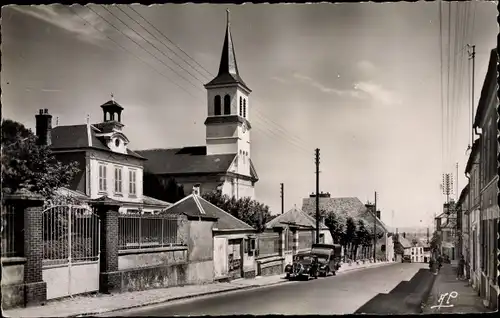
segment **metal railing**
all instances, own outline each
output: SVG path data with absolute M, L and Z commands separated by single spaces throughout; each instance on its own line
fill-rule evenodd
M 139 249 L 161 247 L 183 245 L 181 238 L 178 234 L 178 224 L 179 216 L 175 215 L 138 215 L 120 215 L 118 221 L 119 250 L 132 249 Z
M 258 246 L 258 257 L 264 257 L 268 256 L 279 255 L 280 251 L 280 238 L 278 233 L 262 233 L 264 234 L 259 234 L 257 242 Z
M 23 232 L 24 224 L 23 213 L 16 213 L 16 209 L 14 205 L 2 205 L 1 214 L 1 257 L 22 257 L 24 253 L 24 237 Z
M 68 205 L 60 205 L 51 207 L 43 211 L 42 219 L 43 251 L 43 257 L 44 265 L 50 265 L 94 261 L 98 260 L 100 235 L 99 231 L 100 223 L 98 216 L 87 207 Z

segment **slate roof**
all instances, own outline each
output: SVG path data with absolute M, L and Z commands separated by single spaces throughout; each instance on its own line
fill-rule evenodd
M 147 159 L 144 165 L 144 169 L 152 174 L 161 175 L 206 174 L 211 174 L 226 173 L 238 154 L 207 155 L 206 146 L 195 146 L 182 148 L 162 149 L 138 150 L 135 152 Z M 252 179 L 259 180 L 252 161 L 250 159 L 250 171 Z
M 497 49 L 492 49 L 490 53 L 490 57 L 487 71 L 484 82 L 482 88 L 476 111 L 476 115 L 474 120 L 473 129 L 479 126 L 489 107 L 495 107 L 492 105 L 497 105 L 497 102 L 495 100 L 494 104 L 489 105 L 488 100 L 491 94 L 496 94 L 497 73 L 498 55 Z
M 201 197 L 195 194 L 192 194 L 177 202 L 165 210 L 164 213 L 173 214 L 183 214 L 189 217 L 193 217 L 210 218 L 216 220 L 216 224 L 214 225 L 214 229 L 221 230 L 248 231 L 254 232 L 256 230 L 249 225 L 207 201 Z
M 320 197 L 319 202 L 320 210 L 324 210 L 329 212 L 333 212 L 334 214 L 344 218 L 351 217 L 357 220 L 362 218 L 368 228 L 372 230 L 373 226 L 374 216 L 357 197 L 346 197 L 338 198 Z M 316 198 L 312 197 L 302 199 L 303 203 L 302 210 L 310 215 L 314 215 L 316 210 Z M 377 230 L 385 232 L 388 230 L 387 226 L 379 219 L 377 217 Z
M 249 91 L 251 91 L 241 78 L 238 70 L 233 42 L 230 30 L 229 15 L 228 18 L 226 28 L 226 32 L 224 40 L 220 63 L 219 71 L 217 76 L 204 87 L 208 87 L 216 85 L 233 84 L 239 84 Z
M 292 208 L 292 209 L 288 211 L 283 214 L 279 215 L 267 223 L 266 222 L 265 229 L 271 229 L 275 227 L 285 227 L 291 224 L 296 224 L 300 226 L 309 227 L 316 229 L 316 219 L 309 215 L 303 211 L 296 208 Z M 322 222 L 320 222 L 320 229 L 328 229 L 328 227 Z
M 96 133 L 99 133 L 99 129 L 91 125 L 82 124 L 78 125 L 58 126 L 51 129 L 51 149 L 56 151 L 59 150 L 82 149 L 91 148 L 111 152 L 111 151 L 101 139 L 96 136 Z M 139 159 L 144 159 L 143 157 L 129 149 L 127 151 L 129 155 Z
M 404 248 L 408 248 L 412 247 L 412 245 L 409 240 L 405 238 L 401 235 L 399 235 L 399 242 L 403 247 Z

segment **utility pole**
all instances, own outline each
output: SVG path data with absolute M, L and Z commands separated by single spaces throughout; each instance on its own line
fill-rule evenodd
M 430 241 L 429 240 L 429 227 L 427 227 L 427 244 L 428 246 Z
M 316 149 L 315 150 L 315 154 L 316 174 L 316 243 L 319 244 L 319 230 L 320 232 L 319 225 L 320 214 L 319 211 L 319 174 L 320 154 L 320 149 L 318 148 Z
M 471 45 L 467 44 L 468 48 L 472 49 L 472 53 L 471 51 L 467 52 L 469 53 L 469 60 L 472 60 L 472 87 L 471 96 L 472 94 L 471 101 L 471 147 L 473 146 L 474 140 L 474 131 L 473 127 L 474 123 L 474 101 L 475 103 L 474 97 L 475 77 L 475 45 Z
M 458 202 L 459 197 L 459 193 L 458 178 L 458 161 L 456 164 L 456 180 L 457 178 L 456 183 L 456 202 Z
M 284 184 L 282 183 L 280 184 L 281 188 L 281 214 L 284 214 Z
M 375 190 L 374 212 L 374 216 L 373 239 L 373 258 L 375 261 L 376 257 L 376 239 L 377 235 L 376 231 L 377 215 L 377 193 Z

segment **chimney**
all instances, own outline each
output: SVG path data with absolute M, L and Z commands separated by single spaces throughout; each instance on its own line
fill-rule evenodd
M 377 211 L 376 212 L 376 217 L 380 220 L 381 215 L 381 211 L 379 210 Z
M 402 236 L 404 237 L 402 238 L 406 238 L 406 233 L 404 231 Z
M 192 193 L 195 195 L 200 196 L 200 184 L 196 184 L 193 186 Z
M 35 115 L 36 121 L 36 135 L 38 138 L 38 145 L 44 145 L 51 146 L 51 139 L 52 119 L 52 115 L 49 114 L 48 109 L 40 109 L 39 114 Z

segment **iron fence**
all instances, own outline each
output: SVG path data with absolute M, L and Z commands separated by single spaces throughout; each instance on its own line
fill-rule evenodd
M 1 257 L 22 257 L 24 253 L 24 237 L 23 232 L 24 224 L 23 213 L 16 213 L 16 209 L 14 205 L 5 204 L 7 205 L 2 205 L 1 214 Z
M 261 257 L 271 256 L 275 255 L 279 255 L 280 251 L 280 240 L 279 233 L 262 233 L 264 234 L 259 234 L 257 242 L 258 244 L 258 256 Z
M 96 261 L 99 256 L 99 218 L 87 207 L 67 205 L 61 206 L 54 206 L 44 210 L 42 218 L 43 250 L 43 257 L 44 265 L 49 265 L 62 264 L 74 262 L 79 262 Z
M 184 244 L 178 234 L 178 224 L 179 216 L 175 215 L 139 215 L 120 215 L 118 225 L 119 247 L 120 250 L 129 249 L 138 249 L 160 247 L 182 245 Z

